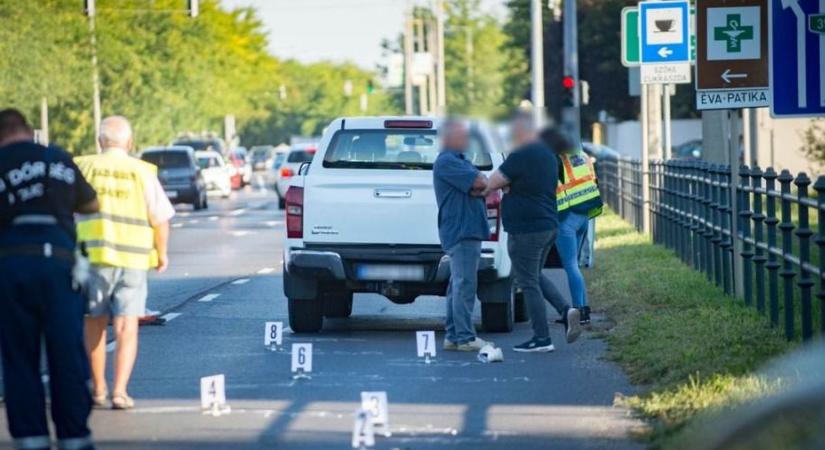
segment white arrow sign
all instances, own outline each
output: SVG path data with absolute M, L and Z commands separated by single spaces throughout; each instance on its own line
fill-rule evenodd
M 798 92 L 798 106 L 801 108 L 807 108 L 807 97 L 806 99 L 807 87 L 806 58 L 807 51 L 806 50 L 806 17 L 805 13 L 798 3 L 798 0 L 781 0 L 783 9 L 790 8 L 795 15 L 797 20 L 797 52 Z
M 744 73 L 731 73 L 731 69 L 727 69 L 726 71 L 722 73 L 721 77 L 725 82 L 729 84 L 729 82 L 730 84 L 732 79 L 743 79 L 748 77 L 748 74 Z
M 662 47 L 657 52 L 660 57 L 665 58 L 666 58 L 673 54 L 672 50 L 666 47 Z

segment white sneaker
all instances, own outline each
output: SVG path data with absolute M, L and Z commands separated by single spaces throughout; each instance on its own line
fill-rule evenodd
M 495 344 L 491 342 L 482 339 L 477 337 L 471 341 L 463 344 L 458 344 L 456 348 L 457 351 L 470 352 L 477 352 L 481 350 L 484 346 L 489 345 L 495 346 Z
M 455 351 L 457 348 L 458 344 L 446 338 L 445 338 L 443 342 L 443 350 L 446 351 Z

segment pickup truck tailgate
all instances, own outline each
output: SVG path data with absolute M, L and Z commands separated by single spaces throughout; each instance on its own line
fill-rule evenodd
M 304 190 L 304 242 L 309 243 L 332 243 L 407 244 L 438 245 L 437 208 L 430 170 L 388 170 L 362 169 L 358 170 L 328 170 L 321 176 L 306 176 Z

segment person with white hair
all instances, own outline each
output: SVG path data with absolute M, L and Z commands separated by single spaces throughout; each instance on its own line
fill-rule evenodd
M 78 223 L 78 239 L 84 247 L 92 264 L 91 275 L 85 290 L 87 298 L 87 314 L 85 326 L 86 345 L 91 367 L 93 386 L 92 401 L 96 408 L 106 407 L 109 394 L 105 375 L 107 326 L 111 317 L 116 341 L 113 388 L 111 394 L 112 409 L 132 409 L 135 401 L 127 394 L 127 386 L 137 356 L 139 318 L 144 315 L 146 307 L 148 270 L 153 268 L 162 273 L 168 266 L 167 248 L 169 232 L 169 222 L 175 212 L 158 179 L 156 166 L 128 155 L 133 146 L 133 132 L 128 120 L 120 116 L 111 116 L 101 122 L 99 140 L 103 154 L 77 158 L 77 163 L 84 175 L 99 194 L 100 213 L 82 216 Z

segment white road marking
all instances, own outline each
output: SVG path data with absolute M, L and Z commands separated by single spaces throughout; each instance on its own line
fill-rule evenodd
M 211 216 L 207 219 L 210 221 L 217 221 L 219 218 L 219 216 Z
M 189 221 L 190 224 L 198 224 L 199 222 L 199 220 L 195 219 Z
M 239 279 L 232 282 L 231 284 L 236 285 L 242 285 L 247 283 L 251 280 L 247 278 L 242 278 L 244 279 Z
M 243 214 L 247 211 L 246 210 L 245 208 L 240 208 L 235 210 L 234 209 L 231 213 L 230 211 L 230 215 L 234 216 L 238 216 Z
M 174 223 L 173 225 L 172 223 L 172 228 L 182 228 L 184 224 L 182 223 Z
M 181 313 L 171 312 L 161 316 L 166 322 L 169 322 L 177 318 L 183 314 Z
M 283 224 L 283 221 L 266 221 L 265 224 L 270 227 L 274 227 L 278 225 Z
M 219 297 L 222 294 L 216 293 L 213 293 L 205 295 L 198 300 L 198 302 L 210 302 Z
M 115 350 L 116 346 L 116 341 L 112 341 L 106 345 L 106 350 L 107 352 L 111 352 Z
M 275 271 L 275 268 L 269 267 L 268 267 L 260 269 L 257 273 L 260 274 L 267 274 L 271 273 Z
M 235 237 L 242 237 L 250 234 L 250 232 L 245 230 L 240 230 L 238 231 L 234 231 L 230 232 L 231 235 Z

